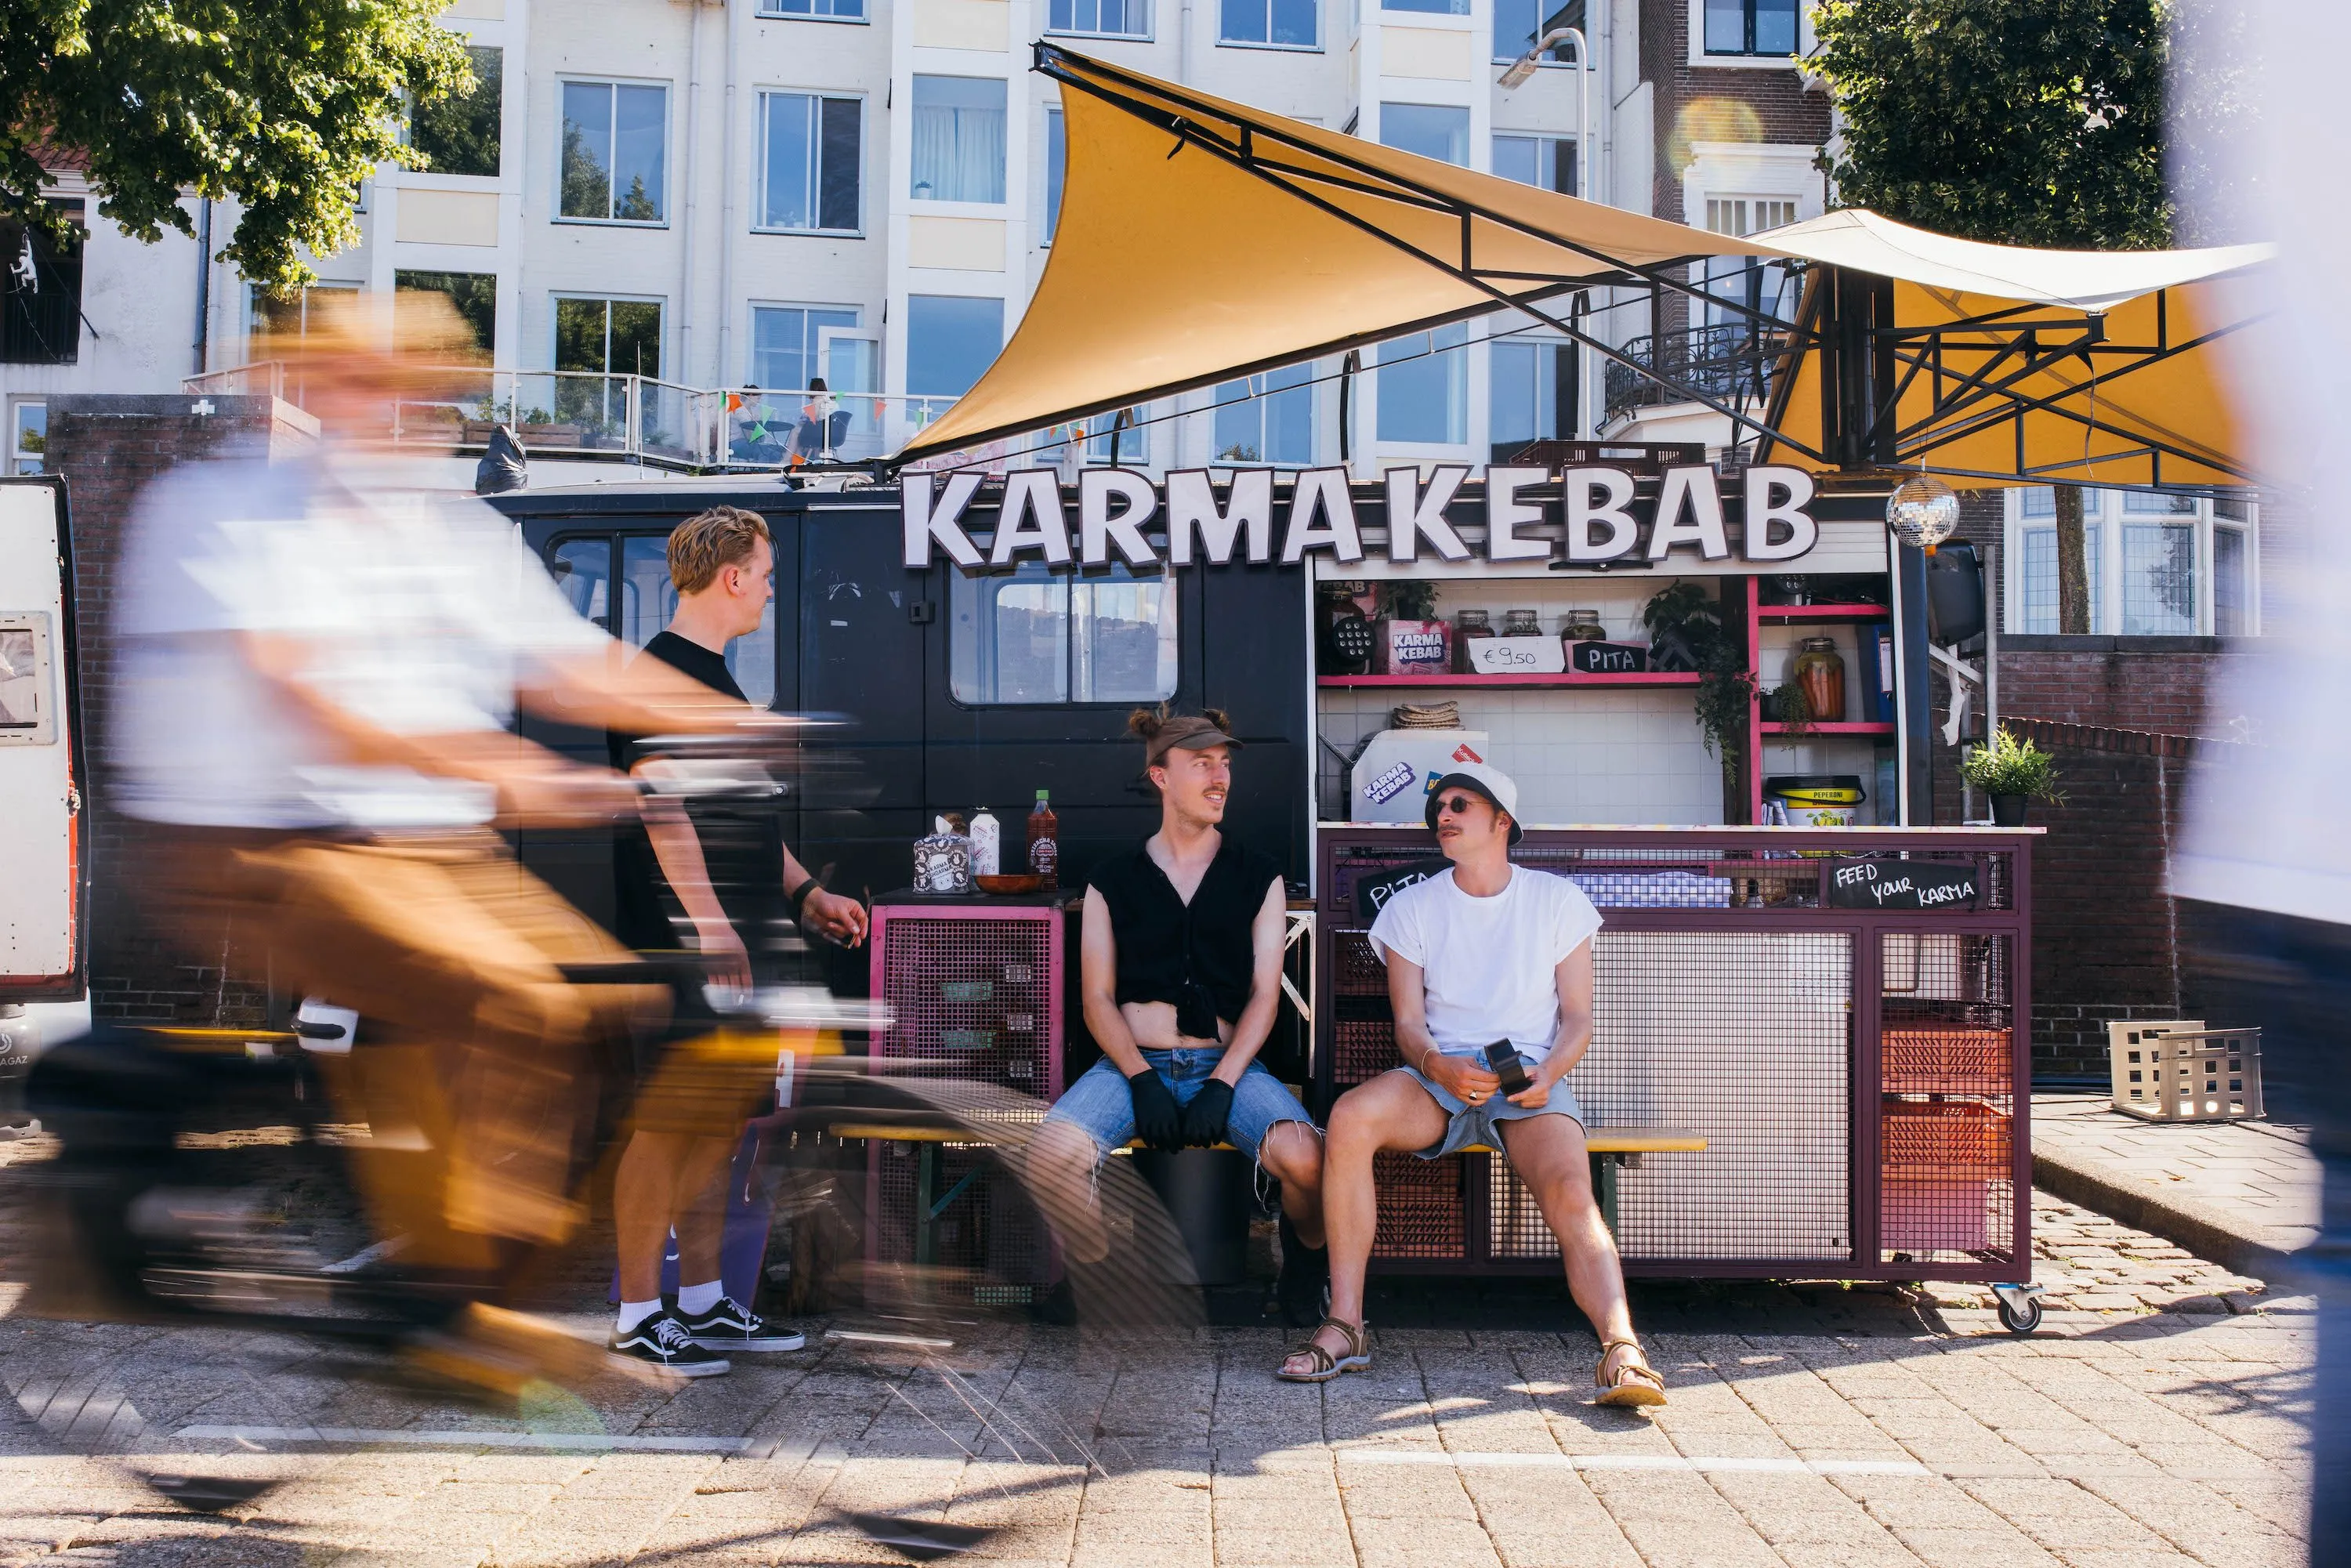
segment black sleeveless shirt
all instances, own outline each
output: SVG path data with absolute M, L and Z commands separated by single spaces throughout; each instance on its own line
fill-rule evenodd
M 1255 962 L 1250 927 L 1281 871 L 1270 858 L 1247 850 L 1227 833 L 1187 906 L 1143 845 L 1096 865 L 1088 884 L 1107 904 L 1116 948 L 1115 1002 L 1162 1002 L 1176 1006 L 1178 1030 L 1189 1039 L 1214 1040 L 1218 1020 L 1235 1022 L 1249 998 Z

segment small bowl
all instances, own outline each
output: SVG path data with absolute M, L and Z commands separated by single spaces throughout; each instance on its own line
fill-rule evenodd
M 1043 879 L 1040 874 L 1001 874 L 975 876 L 975 883 L 984 893 L 998 895 L 1013 895 L 1033 893 L 1041 889 Z

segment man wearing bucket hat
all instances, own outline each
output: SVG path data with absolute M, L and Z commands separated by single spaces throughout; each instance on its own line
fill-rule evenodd
M 1082 924 L 1081 994 L 1085 1023 L 1105 1054 L 1050 1109 L 1034 1148 L 1032 1169 L 1048 1191 L 1086 1192 L 1101 1158 L 1134 1137 L 1161 1151 L 1230 1143 L 1282 1184 L 1283 1309 L 1305 1322 L 1319 1315 L 1324 1272 L 1320 1206 L 1322 1144 L 1305 1107 L 1255 1059 L 1277 1019 L 1285 936 L 1285 891 L 1279 865 L 1220 830 L 1239 747 L 1221 712 L 1171 716 L 1165 707 L 1134 711 L 1129 727 L 1144 741 L 1146 773 L 1163 800 L 1161 829 L 1129 852 L 1106 859 L 1090 876 Z M 1090 1202 L 1063 1204 L 1076 1233 L 1065 1239 L 1073 1258 L 1089 1262 L 1107 1250 Z
M 1513 780 L 1486 763 L 1466 763 L 1439 779 L 1430 791 L 1425 818 L 1451 869 L 1396 892 L 1383 907 L 1368 936 L 1385 966 L 1401 1066 L 1350 1091 L 1333 1106 L 1326 1137 L 1324 1205 L 1332 1276 L 1328 1319 L 1281 1363 L 1280 1378 L 1318 1383 L 1371 1364 L 1362 1311 L 1364 1272 L 1376 1226 L 1375 1155 L 1405 1150 L 1432 1160 L 1474 1146 L 1502 1150 L 1558 1239 L 1572 1294 L 1601 1338 L 1600 1404 L 1662 1405 L 1666 1395 L 1634 1338 L 1618 1255 L 1592 1191 L 1580 1105 L 1562 1081 L 1590 1044 L 1593 1017 L 1593 939 L 1603 921 L 1587 897 L 1569 880 L 1510 864 L 1509 849 L 1522 838 Z M 1528 1082 L 1514 1092 L 1487 1063 L 1512 1059 Z

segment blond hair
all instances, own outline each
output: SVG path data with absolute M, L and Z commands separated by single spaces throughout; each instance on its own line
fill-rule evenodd
M 680 525 L 668 538 L 667 558 L 673 584 L 681 595 L 691 595 L 707 588 L 722 569 L 750 558 L 758 541 L 773 542 L 768 527 L 759 513 L 721 504 L 694 517 Z

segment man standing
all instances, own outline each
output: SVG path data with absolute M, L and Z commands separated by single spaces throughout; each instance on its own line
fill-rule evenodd
M 1085 1023 L 1105 1054 L 1050 1109 L 1031 1152 L 1033 1179 L 1046 1192 L 1089 1193 L 1094 1166 L 1137 1134 L 1154 1150 L 1234 1144 L 1281 1183 L 1284 1311 L 1318 1312 L 1327 1262 L 1322 1249 L 1321 1141 L 1305 1109 L 1255 1058 L 1275 1021 L 1279 1002 L 1287 900 L 1279 866 L 1221 832 L 1237 742 L 1219 711 L 1172 717 L 1164 710 L 1136 710 L 1129 726 L 1144 741 L 1147 776 L 1162 795 L 1161 829 L 1136 848 L 1097 867 L 1089 880 L 1081 935 L 1081 993 Z M 1067 1242 L 1078 1261 L 1096 1261 L 1108 1252 L 1097 1215 L 1087 1211 Z
M 611 1349 L 684 1376 L 712 1375 L 730 1370 L 722 1352 L 779 1352 L 801 1348 L 803 1335 L 767 1321 L 726 1295 L 719 1277 L 726 1176 L 740 1126 L 712 1126 L 708 1107 L 691 1095 L 641 1094 L 632 1113 L 632 1134 L 615 1174 L 614 1205 L 622 1298 Z M 747 988 L 765 970 L 782 922 L 795 915 L 804 929 L 853 946 L 865 936 L 866 912 L 855 900 L 831 894 L 791 855 L 772 813 L 745 821 L 715 810 L 693 815 L 655 795 L 641 829 L 623 830 L 616 847 L 618 934 L 632 949 L 680 948 L 680 925 L 690 927 L 692 948 L 718 961 L 713 979 Z M 679 601 L 668 627 L 648 642 L 642 653 L 724 696 L 747 701 L 724 656 L 730 642 L 758 631 L 772 595 L 773 543 L 763 517 L 745 509 L 721 505 L 686 520 L 669 536 L 666 559 Z M 660 1299 L 661 1270 L 672 1231 L 677 1241 L 680 1287 L 674 1312 Z M 617 732 L 611 739 L 615 767 L 626 765 L 629 739 Z M 639 1061 L 640 1083 L 660 1082 L 658 1061 Z
M 1510 864 L 1508 849 L 1521 837 L 1513 781 L 1489 765 L 1471 763 L 1444 777 L 1431 793 L 1426 815 L 1452 869 L 1394 894 L 1375 919 L 1369 938 L 1386 966 L 1397 1048 L 1405 1064 L 1351 1091 L 1334 1105 L 1328 1132 L 1326 1206 L 1332 1264 L 1330 1317 L 1288 1357 L 1277 1375 L 1285 1381 L 1321 1382 L 1371 1364 L 1362 1312 L 1364 1274 L 1376 1224 L 1374 1155 L 1405 1149 L 1432 1160 L 1474 1145 L 1503 1149 L 1560 1244 L 1571 1292 L 1603 1342 L 1596 1378 L 1603 1405 L 1663 1405 L 1663 1381 L 1647 1364 L 1634 1336 L 1617 1251 L 1592 1192 L 1580 1106 L 1561 1081 L 1583 1056 L 1593 1034 L 1593 939 L 1602 917 L 1573 883 Z M 1530 1082 L 1506 1096 L 1500 1077 L 1486 1066 L 1488 1047 L 1507 1043 Z

